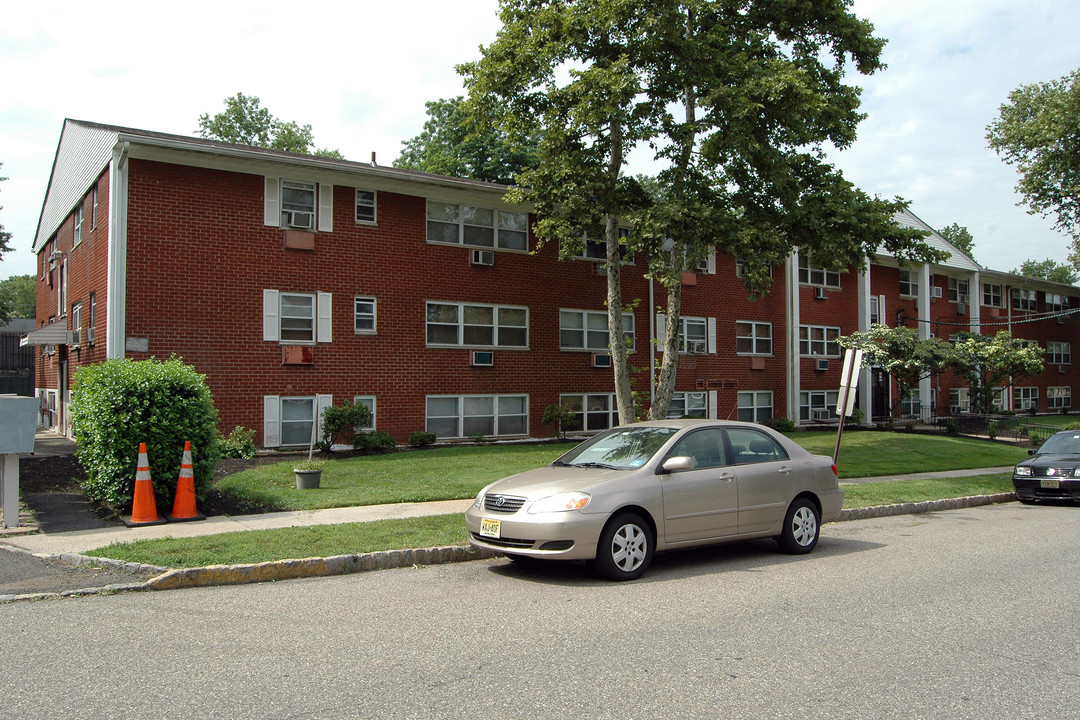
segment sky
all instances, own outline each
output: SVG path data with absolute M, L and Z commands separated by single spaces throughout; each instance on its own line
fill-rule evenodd
M 316 147 L 337 148 L 348 159 L 390 165 L 405 141 L 422 130 L 426 102 L 464 93 L 455 65 L 479 58 L 479 46 L 491 43 L 500 27 L 497 0 L 309 1 L 298 16 L 296 3 L 188 0 L 184 3 L 112 2 L 8 3 L 0 12 L 0 177 L 0 222 L 13 236 L 0 263 L 0 278 L 36 272 L 31 249 L 64 118 L 194 136 L 200 114 L 221 112 L 224 99 L 240 92 L 257 97 L 279 119 L 312 125 Z M 1017 173 L 986 146 L 986 128 L 1016 86 L 1059 78 L 1079 67 L 1080 2 L 1049 0 L 856 0 L 852 9 L 888 41 L 883 58 L 889 68 L 870 77 L 850 73 L 846 80 L 863 88 L 863 110 L 867 115 L 851 148 L 829 154 L 848 179 L 872 195 L 910 200 L 912 211 L 935 229 L 956 223 L 973 233 L 975 259 L 986 267 L 1009 271 L 1028 258 L 1067 260 L 1069 237 L 1053 229 L 1053 219 L 1029 215 L 1015 192 Z M 646 153 L 637 152 L 630 173 L 651 171 Z

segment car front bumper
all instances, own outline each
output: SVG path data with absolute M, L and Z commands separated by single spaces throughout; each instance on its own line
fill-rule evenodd
M 563 559 L 567 560 L 595 558 L 598 539 L 606 520 L 606 514 L 588 514 L 575 511 L 531 515 L 523 509 L 511 514 L 503 514 L 482 510 L 474 505 L 466 512 L 465 517 L 471 544 L 499 552 L 538 558 Z M 481 534 L 481 520 L 498 521 L 498 538 Z
M 1080 502 L 1080 479 L 1056 480 L 1057 487 L 1053 487 L 1051 483 L 1044 482 L 1047 478 L 1023 477 L 1014 477 L 1013 482 L 1015 492 L 1018 498 L 1031 501 L 1046 500 Z

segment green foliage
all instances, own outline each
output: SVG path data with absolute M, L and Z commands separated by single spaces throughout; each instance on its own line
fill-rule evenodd
M 1080 277 L 1080 273 L 1073 266 L 1048 259 L 1041 261 L 1031 259 L 1024 261 L 1019 268 L 1011 271 L 1015 274 L 1071 285 L 1075 284 Z
M 899 391 L 889 413 L 892 418 L 899 413 L 901 400 L 925 378 L 941 371 L 949 356 L 949 345 L 936 337 L 920 338 L 917 329 L 904 326 L 890 327 L 876 323 L 867 331 L 857 331 L 847 336 L 839 337 L 838 342 L 843 347 L 863 350 L 863 367 L 878 367 L 887 371 L 897 382 Z
M 959 432 L 959 426 L 956 420 L 948 419 L 945 424 L 946 432 L 950 435 L 957 435 Z
M 1015 165 L 1020 175 L 1016 190 L 1022 195 L 1032 214 L 1056 215 L 1055 227 L 1074 236 L 1072 262 L 1080 268 L 1080 185 L 1077 181 L 1080 173 L 1080 68 L 1058 79 L 1020 86 L 1009 94 L 1008 102 L 1000 105 L 999 118 L 986 127 L 988 144 L 1007 164 Z
M 517 173 L 537 164 L 536 138 L 528 138 L 522 143 L 514 143 L 507 133 L 482 122 L 468 112 L 461 96 L 451 99 L 442 99 L 426 103 L 428 117 L 420 135 L 403 142 L 404 149 L 393 165 L 397 167 L 450 176 L 511 185 Z
M 786 417 L 774 416 L 763 421 L 762 424 L 772 429 L 785 434 L 789 434 L 795 431 L 795 425 L 794 421 Z
M 948 346 L 944 366 L 969 383 L 972 412 L 991 413 L 994 390 L 1008 382 L 1017 383 L 1028 377 L 1038 375 L 1044 368 L 1043 349 L 1033 343 L 1025 347 L 1022 340 L 1011 336 L 1008 331 L 1000 331 L 995 336 L 961 333 L 956 341 Z
M 408 438 L 408 445 L 414 447 L 427 447 L 431 445 L 436 441 L 437 437 L 434 433 L 423 431 L 412 431 Z
M 482 432 L 476 432 L 469 435 L 469 438 L 473 440 L 474 443 L 482 444 L 486 442 L 486 435 Z
M 378 430 L 359 434 L 354 438 L 354 449 L 360 450 L 369 453 L 375 453 L 393 450 L 397 447 L 396 441 L 390 433 Z
M 5 323 L 14 318 L 35 318 L 36 310 L 36 278 L 32 275 L 22 275 L 18 276 L 12 276 L 0 282 L 0 323 Z
M 568 406 L 557 404 L 550 404 L 545 409 L 541 420 L 542 424 L 546 426 L 554 424 L 557 437 L 561 439 L 565 439 L 566 430 L 571 427 L 575 419 L 575 413 Z
M 974 239 L 967 227 L 954 223 L 939 230 L 938 233 L 968 255 L 973 256 Z
M 79 459 L 87 476 L 81 488 L 90 499 L 108 502 L 120 507 L 130 508 L 136 472 L 139 442 L 146 442 L 156 498 L 167 505 L 173 498 L 185 440 L 192 443 L 193 469 L 196 499 L 204 499 L 213 479 L 213 470 L 218 457 L 217 412 L 204 376 L 174 356 L 168 361 L 115 359 L 80 368 L 75 375 L 72 392 L 71 413 Z
M 254 458 L 256 453 L 256 447 L 254 441 L 255 431 L 238 425 L 231 432 L 227 438 L 219 437 L 219 449 L 221 458 L 243 458 L 247 459 Z
M 323 471 L 325 463 L 323 461 L 311 460 L 303 460 L 292 464 L 292 468 L 294 471 L 305 472 Z
M 990 440 L 996 440 L 998 433 L 998 423 L 995 421 L 990 421 L 988 424 L 988 436 Z
M 10 251 L 9 241 L 12 236 L 10 232 L 4 230 L 4 226 L 0 223 L 0 261 L 2 258 L 3 254 Z M 4 177 L 0 177 L 0 182 L 6 181 L 8 178 Z M 0 163 L 0 167 L 2 167 L 3 163 Z M 0 206 L 0 210 L 3 210 L 2 206 Z
M 346 399 L 341 404 L 329 407 L 324 410 L 322 422 L 322 441 L 320 445 L 321 449 L 327 452 L 331 452 L 332 445 L 336 443 L 357 445 L 358 437 L 358 429 L 370 422 L 370 410 L 364 405 L 355 403 L 350 399 Z
M 313 137 L 311 125 L 300 125 L 294 121 L 286 122 L 278 119 L 267 109 L 261 107 L 258 96 L 246 96 L 239 91 L 235 96 L 225 99 L 225 111 L 212 116 L 206 113 L 199 116 L 199 133 L 201 137 L 239 144 L 307 154 L 312 153 Z M 337 150 L 320 149 L 313 154 L 343 159 Z

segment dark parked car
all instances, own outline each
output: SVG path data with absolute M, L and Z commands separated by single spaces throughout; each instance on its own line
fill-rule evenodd
M 1080 502 L 1080 430 L 1069 430 L 1054 434 L 1035 450 L 1030 451 L 1031 456 L 1016 465 L 1013 474 L 1013 483 L 1017 497 L 1023 504 L 1043 500 L 1051 500 Z

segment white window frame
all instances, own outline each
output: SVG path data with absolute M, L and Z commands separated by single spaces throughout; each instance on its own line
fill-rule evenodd
M 1062 409 L 1071 407 L 1071 386 L 1049 386 L 1047 389 L 1047 405 L 1048 409 Z
M 666 417 L 674 419 L 688 417 L 692 417 L 705 419 L 709 417 L 709 400 L 707 391 L 679 391 L 673 393 Z M 672 409 L 682 407 L 682 413 Z
M 1069 300 L 1068 296 L 1064 295 L 1046 292 L 1045 294 L 1046 312 L 1061 312 L 1069 308 Z
M 608 316 L 607 311 L 595 311 L 560 308 L 560 351 L 575 351 L 604 352 L 610 350 L 610 333 L 608 327 Z M 633 313 L 623 313 L 622 322 L 624 334 L 629 339 L 628 348 L 633 349 L 636 343 L 635 326 L 635 317 Z M 571 333 L 581 333 L 580 344 L 566 343 L 564 337 Z M 577 318 L 580 322 L 580 327 L 566 327 L 563 322 L 570 316 Z M 603 339 L 603 344 L 598 344 L 601 334 Z M 601 326 L 595 326 L 598 320 Z
M 354 219 L 356 223 L 361 224 L 373 225 L 377 224 L 377 191 L 356 188 L 355 191 Z
M 970 299 L 970 282 L 966 279 L 952 277 L 948 277 L 947 282 L 948 302 L 957 303 L 968 303 Z
M 839 390 L 804 390 L 799 392 L 799 415 L 800 421 L 810 421 L 812 418 L 812 410 L 831 409 L 835 409 L 838 402 Z
M 1013 410 L 1027 410 L 1033 407 L 1037 408 L 1039 401 L 1039 388 L 1036 386 L 1017 386 L 1013 388 Z
M 376 413 L 377 405 L 376 396 L 372 395 L 355 395 L 352 402 L 356 405 L 363 405 L 368 408 L 370 415 L 368 424 L 359 426 L 356 430 L 361 431 L 372 431 L 376 429 Z
M 316 340 L 316 312 L 316 295 L 311 293 L 278 292 L 278 317 L 280 321 L 280 341 L 284 344 L 314 344 Z M 310 331 L 304 339 L 292 337 L 286 338 L 286 325 L 287 320 L 306 322 L 310 320 Z M 286 299 L 303 299 L 309 302 L 310 316 L 301 316 L 294 314 L 286 315 Z M 295 334 L 302 332 L 304 328 L 295 328 L 289 327 L 288 332 Z M 289 309 L 302 307 L 299 305 L 291 305 Z
M 354 334 L 361 335 L 372 335 L 377 334 L 377 299 L 373 296 L 354 296 Z M 370 305 L 370 312 L 361 310 L 361 305 Z M 365 325 L 370 323 L 370 327 L 361 327 L 362 321 Z
M 737 392 L 737 420 L 760 423 L 774 416 L 774 396 L 773 391 L 746 390 Z M 767 404 L 763 401 L 767 400 Z
M 478 206 L 428 199 L 426 207 L 426 241 L 430 244 L 457 245 L 509 252 L 527 253 L 529 249 L 528 213 L 523 211 L 501 210 L 486 206 Z M 449 228 L 456 227 L 456 240 L 433 239 L 431 228 L 432 223 Z M 467 228 L 491 229 L 491 243 L 470 241 L 467 237 Z M 454 208 L 452 215 L 432 217 L 432 208 L 439 205 L 444 209 Z M 478 222 L 476 211 L 492 213 L 491 223 Z M 514 247 L 520 237 L 523 247 Z
M 570 401 L 577 401 L 581 409 L 574 415 L 580 422 L 573 432 L 596 433 L 619 425 L 619 417 L 616 396 L 612 393 L 565 393 L 560 395 L 560 405 L 566 406 Z M 606 404 L 606 408 L 594 407 L 596 409 L 590 409 L 590 404 L 602 402 Z M 606 424 L 601 425 L 595 421 L 604 416 Z M 589 422 L 590 418 L 594 419 L 593 424 Z
M 513 349 L 529 349 L 529 310 L 527 306 L 496 305 L 492 304 L 438 301 L 428 301 L 425 306 L 425 339 L 428 347 L 457 347 Z M 470 327 L 492 327 L 492 343 L 469 343 L 465 341 L 466 330 Z M 443 327 L 456 326 L 456 342 L 433 342 L 429 339 L 432 325 Z M 466 323 L 466 311 L 470 308 L 492 309 L 492 325 L 473 323 Z M 432 322 L 430 312 L 432 306 L 455 307 L 455 322 Z M 500 328 L 517 331 L 524 330 L 524 340 L 522 344 L 509 344 L 502 341 Z M 524 311 L 524 325 L 503 324 L 500 319 L 504 311 Z
M 841 271 L 830 270 L 811 265 L 809 254 L 800 253 L 798 271 L 800 284 L 815 287 L 821 287 L 835 289 L 841 289 Z
M 919 280 L 917 271 L 900 269 L 898 274 L 899 294 L 903 297 L 917 297 L 919 292 Z
M 280 201 L 281 223 L 282 228 L 315 231 L 318 216 L 319 192 L 318 183 L 293 180 L 283 178 L 280 182 Z M 311 193 L 311 204 L 290 203 L 287 207 L 285 199 L 285 190 L 294 190 Z M 295 213 L 307 213 L 310 219 L 306 227 L 292 222 Z
M 903 417 L 917 417 L 921 415 L 922 408 L 921 393 L 921 389 L 917 388 L 912 388 L 901 398 L 900 405 L 900 415 Z
M 1051 341 L 1047 342 L 1046 355 L 1048 364 L 1060 365 L 1071 364 L 1071 342 Z
M 501 394 L 427 395 L 425 399 L 425 427 L 428 432 L 435 432 L 438 439 L 463 439 L 475 435 L 466 426 L 470 419 L 481 418 L 491 418 L 492 432 L 483 432 L 484 437 L 527 437 L 529 418 L 529 396 L 523 393 L 519 394 L 507 393 Z M 456 400 L 456 415 L 431 415 L 430 404 L 432 400 Z M 456 430 L 454 435 L 441 434 L 432 429 L 431 422 L 432 417 L 442 420 L 455 418 Z M 469 414 L 468 409 L 468 400 L 491 400 L 492 414 Z M 522 401 L 523 410 L 519 413 L 501 413 L 500 403 L 502 399 Z M 523 421 L 522 432 L 507 432 L 499 426 L 508 422 L 511 418 Z
M 91 192 L 92 200 L 91 207 L 90 230 L 94 230 L 97 226 L 99 201 L 98 200 L 98 190 L 96 182 Z
M 79 201 L 73 212 L 73 247 L 79 245 L 82 241 L 85 212 L 84 209 L 85 197 Z
M 838 341 L 842 330 L 835 326 L 799 325 L 799 349 L 801 357 L 828 358 L 840 357 L 840 347 Z M 819 348 L 820 352 L 815 352 L 815 348 Z M 814 337 L 819 333 L 821 337 Z
M 709 350 L 709 331 L 708 318 L 681 316 L 679 331 L 679 352 L 683 354 L 707 354 Z M 700 334 L 696 332 L 691 340 L 689 332 L 692 325 L 695 330 L 700 329 Z
M 735 325 L 736 355 L 747 356 L 755 355 L 762 356 L 773 356 L 773 342 L 772 323 L 746 320 L 737 320 Z M 750 342 L 750 350 L 740 349 L 740 343 Z M 748 330 L 749 334 L 740 334 L 740 330 Z M 767 349 L 762 348 L 762 343 L 767 343 Z
M 970 413 L 970 389 L 966 387 L 954 387 L 950 389 L 950 413 L 955 414 Z
M 1032 289 L 1011 288 L 1011 306 L 1014 310 L 1026 312 L 1037 311 L 1037 291 Z
M 737 256 L 735 258 L 735 275 L 739 278 L 746 278 L 748 271 L 749 261 L 745 258 Z M 773 266 L 769 265 L 768 268 L 768 275 L 771 279 L 773 276 Z
M 1003 308 L 1003 290 L 1002 285 L 991 283 L 982 283 L 982 305 L 988 307 Z

